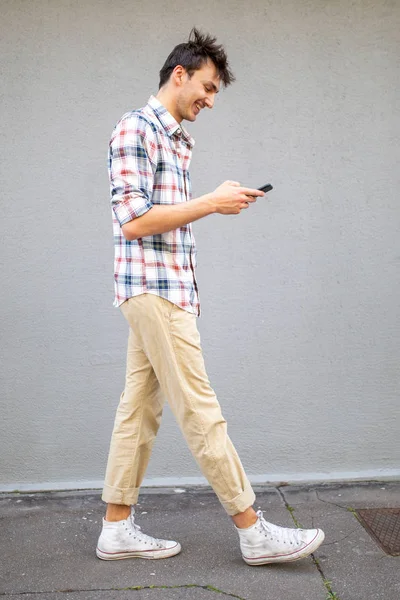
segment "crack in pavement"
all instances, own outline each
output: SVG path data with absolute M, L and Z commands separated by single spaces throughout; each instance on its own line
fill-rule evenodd
M 324 546 L 328 546 L 331 545 L 336 544 L 348 538 L 360 528 L 355 528 L 347 535 L 339 539 L 329 543 L 324 543 Z
M 318 490 L 315 490 L 318 500 L 322 502 L 330 505 L 335 506 L 343 510 L 348 510 L 348 507 L 344 505 L 341 505 L 331 501 L 323 500 L 319 495 Z
M 322 579 L 326 592 L 328 593 L 327 600 L 340 600 L 336 593 L 332 590 L 331 583 L 326 577 L 322 568 L 318 560 L 313 553 L 310 556 Z M 277 490 L 283 500 L 285 504 L 286 508 L 290 514 L 297 528 L 303 528 L 297 519 L 294 514 L 294 508 L 290 506 L 286 499 L 284 494 L 279 487 Z
M 17 597 L 31 594 L 32 595 L 56 594 L 77 593 L 97 592 L 124 591 L 138 591 L 152 589 L 187 589 L 196 588 L 220 594 L 238 600 L 247 600 L 240 596 L 221 590 L 210 585 L 186 584 L 171 586 L 164 585 L 130 586 L 118 588 L 114 587 L 108 588 L 62 589 L 58 590 L 32 591 L 16 592 L 6 593 L 8 592 L 0 592 L 0 596 Z

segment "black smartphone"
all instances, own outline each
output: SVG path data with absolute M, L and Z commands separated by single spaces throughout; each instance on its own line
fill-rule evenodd
M 267 184 L 263 186 L 258 188 L 258 190 L 263 191 L 265 193 L 272 190 L 273 188 L 274 187 L 270 184 Z

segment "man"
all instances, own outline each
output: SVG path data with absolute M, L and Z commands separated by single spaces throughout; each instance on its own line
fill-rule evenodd
M 193 455 L 238 531 L 243 560 L 252 565 L 296 560 L 309 555 L 322 543 L 325 534 L 319 529 L 305 530 L 282 528 L 267 522 L 260 511 L 256 513 L 253 508 L 255 496 L 227 432 L 226 423 L 205 371 L 196 320 L 199 313 L 199 300 L 195 272 L 196 258 L 191 223 L 213 213 L 238 214 L 264 194 L 256 189 L 246 188 L 234 181 L 226 181 L 213 192 L 191 200 L 189 167 L 194 141 L 181 124 L 183 120 L 194 121 L 204 108 L 212 108 L 221 84 L 227 86 L 234 80 L 224 49 L 210 36 L 193 29 L 187 42 L 174 48 L 161 70 L 159 91 L 144 108 L 125 114 L 114 129 L 109 149 L 109 169 L 115 245 L 115 305 L 119 306 L 130 327 L 125 388 L 116 415 L 102 498 L 108 505 L 96 552 L 98 557 L 107 560 L 136 557 L 149 558 L 166 558 L 179 553 L 182 547 L 176 541 L 161 540 L 142 533 L 135 521 L 134 509 L 161 418 L 164 396 L 168 401 Z

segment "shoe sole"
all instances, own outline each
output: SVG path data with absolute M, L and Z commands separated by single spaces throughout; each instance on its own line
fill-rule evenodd
M 103 551 L 97 547 L 96 552 L 97 557 L 102 560 L 117 560 L 133 558 L 154 559 L 159 559 L 168 558 L 176 555 L 181 552 L 181 546 L 178 542 L 174 547 L 166 549 L 160 550 L 155 550 L 127 552 L 121 552 L 111 553 Z
M 244 561 L 248 564 L 256 566 L 266 564 L 274 563 L 293 562 L 307 557 L 315 551 L 321 545 L 325 538 L 325 535 L 323 531 L 318 529 L 315 538 L 310 543 L 300 550 L 287 555 L 269 556 L 258 557 L 254 558 L 249 558 L 242 556 Z

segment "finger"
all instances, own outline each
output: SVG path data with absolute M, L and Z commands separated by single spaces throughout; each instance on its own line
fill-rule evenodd
M 265 195 L 265 193 L 260 190 L 251 188 L 242 188 L 242 190 L 241 191 L 245 194 L 250 196 L 261 197 Z
M 257 198 L 253 196 L 247 195 L 246 194 L 243 200 L 243 201 L 248 202 L 249 202 L 253 203 L 257 201 Z
M 241 206 L 241 209 L 245 209 L 249 208 L 249 202 L 245 201 L 247 202 L 243 202 Z

